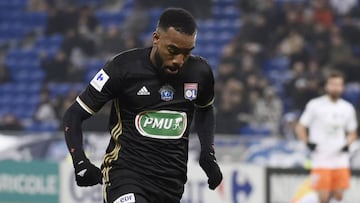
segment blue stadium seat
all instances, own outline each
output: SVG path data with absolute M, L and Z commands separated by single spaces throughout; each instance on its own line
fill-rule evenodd
M 14 84 L 13 85 L 13 93 L 17 94 L 24 93 L 28 91 L 28 84 L 23 82 L 18 83 Z
M 85 65 L 87 70 L 90 71 L 94 70 L 98 71 L 99 70 L 104 66 L 105 62 L 104 60 L 98 59 L 94 59 L 87 61 L 87 63 Z
M 23 24 L 24 23 L 13 22 L 12 24 L 11 21 L 5 21 L 0 24 L 0 42 L 3 43 L 7 42 L 8 41 L 18 41 L 22 39 L 25 35 L 27 31 L 26 30 Z
M 75 83 L 77 84 L 71 83 L 50 83 L 49 82 L 48 87 L 50 91 L 51 97 L 54 98 L 60 96 L 67 96 L 71 91 L 75 91 L 79 92 L 84 89 L 85 85 L 82 83 Z
M 49 37 L 47 36 L 42 36 L 38 38 L 35 44 L 35 48 L 44 49 L 50 49 L 54 48 L 54 47 L 58 49 L 61 45 L 63 41 L 64 37 L 63 36 L 59 34 L 56 34 Z
M 350 102 L 355 105 L 357 105 L 360 101 L 360 86 L 355 84 L 356 85 L 348 85 L 345 89 L 343 96 L 344 99 Z
M 39 94 L 37 93 L 32 93 L 34 94 L 30 94 L 29 98 L 27 99 L 29 107 L 32 108 L 30 107 L 35 107 L 39 104 L 40 100 Z
M 28 77 L 30 72 L 26 70 L 15 70 L 17 71 L 12 71 L 12 78 L 15 82 L 19 82 L 20 83 L 27 80 Z
M 119 12 L 120 11 L 112 12 L 102 11 L 98 11 L 97 13 L 96 11 L 96 16 L 97 16 L 99 20 L 101 25 L 105 27 L 107 27 L 113 25 L 119 26 L 125 19 L 129 14 L 128 12 L 123 12 L 125 11 Z
M 245 126 L 241 128 L 240 127 L 239 134 L 242 135 L 248 135 L 252 136 L 253 134 L 253 136 L 258 135 L 267 136 L 271 134 L 271 131 L 265 127 L 263 126 L 258 126 L 254 127 L 250 125 L 247 125 Z
M 239 13 L 237 9 L 231 6 L 224 7 L 214 6 L 212 9 L 212 13 L 214 18 L 217 19 L 234 19 L 239 17 Z
M 48 16 L 46 12 L 29 12 L 31 13 L 27 13 L 23 16 L 25 17 L 24 22 L 27 27 L 32 29 L 37 28 L 43 27 L 46 23 L 47 19 Z

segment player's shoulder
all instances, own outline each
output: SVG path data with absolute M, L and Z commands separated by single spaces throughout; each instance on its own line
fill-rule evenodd
M 137 67 L 142 67 L 142 65 L 146 59 L 146 55 L 150 53 L 150 50 L 145 48 L 136 48 L 124 51 L 117 54 L 109 60 L 107 62 L 105 66 L 104 67 L 105 72 L 106 72 L 114 76 L 116 75 L 122 77 L 128 73 L 138 69 Z
M 210 65 L 206 59 L 198 55 L 190 55 L 190 56 L 187 62 L 189 67 L 190 66 L 192 67 L 188 69 L 192 70 L 190 71 L 203 72 L 212 72 L 211 66 Z
M 310 106 L 320 106 L 324 104 L 324 103 L 328 101 L 327 100 L 326 96 L 322 95 L 324 96 L 319 96 L 314 98 L 309 101 L 307 105 Z
M 130 49 L 119 53 L 114 56 L 110 61 L 114 63 L 119 65 L 123 65 L 129 63 L 133 63 L 138 61 L 142 59 L 147 52 L 149 52 L 149 50 L 145 48 L 133 48 L 135 49 Z
M 346 100 L 341 98 L 339 101 L 341 105 L 345 108 L 347 108 L 351 110 L 354 109 L 354 105 L 353 107 L 352 103 L 350 103 L 350 102 Z
M 197 55 L 190 55 L 188 61 L 189 64 L 192 65 L 200 65 L 205 68 L 210 68 L 210 66 L 208 62 L 204 57 Z

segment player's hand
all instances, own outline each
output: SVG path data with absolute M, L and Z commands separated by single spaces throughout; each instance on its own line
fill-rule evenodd
M 75 175 L 76 182 L 78 186 L 92 186 L 98 184 L 102 184 L 102 180 L 103 176 L 101 170 L 90 162 L 88 159 L 82 159 L 84 160 L 80 160 L 74 161 Z
M 220 184 L 223 178 L 219 165 L 218 165 L 214 154 L 214 150 L 209 150 L 211 151 L 202 151 L 200 154 L 199 164 L 206 174 L 208 178 L 208 184 L 210 189 L 213 190 Z
M 317 145 L 316 144 L 311 142 L 307 142 L 306 144 L 308 148 L 310 151 L 314 151 L 316 149 Z
M 341 148 L 341 151 L 344 152 L 349 152 L 349 145 L 346 144 L 346 145 Z

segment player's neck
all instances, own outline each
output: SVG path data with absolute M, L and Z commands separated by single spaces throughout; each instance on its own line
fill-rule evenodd
M 152 65 L 156 67 L 157 66 L 156 63 L 155 55 L 156 51 L 153 46 L 150 53 L 150 57 L 149 55 L 150 59 L 150 60 L 152 64 Z
M 339 100 L 339 97 L 334 97 L 330 95 L 327 94 L 328 99 L 332 102 L 335 103 Z

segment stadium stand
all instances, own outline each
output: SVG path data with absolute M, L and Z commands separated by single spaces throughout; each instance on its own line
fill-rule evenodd
M 56 103 L 59 96 L 66 97 L 66 94 L 74 90 L 80 91 L 104 63 L 109 56 L 101 54 L 97 49 L 101 45 L 102 33 L 112 26 L 119 28 L 120 32 L 123 24 L 128 20 L 135 8 L 136 1 L 124 0 L 117 6 L 110 9 L 103 5 L 103 0 L 76 0 L 74 7 L 79 9 L 86 5 L 94 8 L 96 20 L 99 24 L 94 31 L 83 33 L 85 42 L 91 42 L 85 46 L 95 47 L 95 53 L 85 53 L 75 47 L 84 45 L 72 45 L 71 54 L 66 54 L 65 60 L 71 64 L 69 76 L 78 74 L 77 79 L 61 82 L 46 81 L 46 73 L 42 66 L 42 60 L 54 60 L 58 52 L 64 48 L 64 44 L 68 37 L 68 31 L 45 35 L 47 23 L 52 14 L 49 8 L 55 5 L 49 5 L 47 10 L 27 10 L 30 0 L 2 0 L 0 4 L 0 48 L 6 52 L 4 62 L 9 70 L 11 81 L 0 85 L 0 117 L 12 113 L 22 121 L 25 131 L 55 131 L 60 126 L 47 123 L 40 123 L 33 121 L 34 114 L 39 106 L 41 91 L 46 87 L 51 93 L 51 98 Z M 290 54 L 282 53 L 279 47 L 289 38 L 288 33 L 289 27 L 304 26 L 306 21 L 302 21 L 307 11 L 317 9 L 310 1 L 302 0 L 274 0 L 273 8 L 263 4 L 253 7 L 244 7 L 243 1 L 229 0 L 213 0 L 209 17 L 197 20 L 199 29 L 195 53 L 207 58 L 217 77 L 222 74 L 219 69 L 223 62 L 232 57 L 236 61 L 235 66 L 242 74 L 236 75 L 247 91 L 243 95 L 250 109 L 255 109 L 258 99 L 264 99 L 263 94 L 266 85 L 274 87 L 276 95 L 281 101 L 282 109 L 281 118 L 287 118 L 286 114 L 292 114 L 302 110 L 294 107 L 294 99 L 286 90 L 290 81 L 294 79 L 294 60 L 301 60 L 307 66 L 308 59 L 300 59 Z M 253 124 L 258 122 L 251 111 L 232 119 L 241 119 L 247 124 L 233 132 L 226 132 L 231 134 L 266 135 L 274 135 L 272 129 L 265 125 Z M 160 15 L 162 8 L 157 5 L 144 9 L 149 19 L 148 27 L 141 33 L 137 33 L 139 43 L 134 43 L 138 46 L 149 45 L 148 41 Z M 344 97 L 356 105 L 359 103 L 360 95 L 359 85 L 355 78 L 346 90 Z M 250 91 L 247 74 L 243 72 L 245 60 L 248 56 L 254 63 L 255 68 L 250 71 L 250 75 L 256 75 L 256 90 Z M 264 17 L 266 26 L 278 25 L 279 29 L 288 29 L 278 35 L 277 30 L 269 29 L 262 33 L 253 33 L 253 36 L 244 36 L 247 31 L 254 29 L 259 31 L 261 27 L 254 27 L 258 22 L 260 26 Z M 304 36 L 308 33 L 300 33 L 305 43 L 305 51 L 308 55 L 317 50 L 311 44 L 314 33 L 310 36 Z M 341 20 L 345 17 L 339 16 L 333 12 L 332 14 L 334 27 L 342 28 Z M 297 9 L 298 13 L 294 22 L 290 22 L 289 9 Z M 359 56 L 359 44 L 351 44 L 352 56 Z M 270 22 L 272 16 L 275 12 L 285 15 L 277 22 Z M 351 15 L 356 19 L 360 9 L 356 7 Z M 230 46 L 236 46 L 230 56 L 226 51 Z M 221 80 L 218 90 L 218 97 L 222 98 Z M 120 51 L 133 45 L 118 45 Z M 325 28 L 328 35 L 334 32 L 331 28 Z M 265 43 L 256 40 L 262 40 L 262 36 L 267 36 Z M 321 69 L 328 63 L 320 63 Z M 308 75 L 307 67 L 302 75 Z M 277 134 L 285 133 L 281 130 L 276 130 Z M 250 24 L 246 25 L 246 19 L 250 19 Z M 249 15 L 249 10 L 254 13 Z M 274 36 L 278 39 L 270 39 Z M 330 5 L 325 6 L 328 10 Z M 276 43 L 271 45 L 270 41 Z M 277 128 L 281 127 L 280 122 Z M 246 37 L 250 39 L 246 42 Z M 260 47 L 261 51 L 256 51 Z M 316 91 L 320 91 L 319 87 Z

